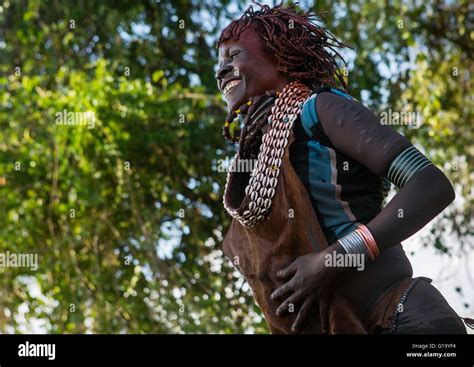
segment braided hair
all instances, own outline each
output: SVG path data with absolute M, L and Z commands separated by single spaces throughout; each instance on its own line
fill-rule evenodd
M 337 87 L 347 92 L 348 87 L 337 64 L 338 59 L 347 65 L 346 61 L 334 48 L 349 47 L 340 42 L 325 28 L 316 24 L 317 21 L 326 22 L 322 14 L 315 14 L 310 11 L 302 12 L 298 10 L 297 3 L 285 6 L 281 4 L 271 8 L 267 5 L 263 5 L 253 2 L 261 8 L 255 11 L 251 5 L 240 18 L 232 21 L 222 32 L 217 43 L 217 47 L 229 40 L 238 40 L 243 32 L 251 25 L 263 41 L 264 51 L 277 58 L 278 63 L 277 70 L 289 76 L 290 80 L 298 80 L 314 90 L 323 86 Z M 223 131 L 224 138 L 234 142 L 239 142 L 239 154 L 241 158 L 256 158 L 263 134 L 262 130 L 270 114 L 270 109 L 257 121 L 252 121 L 250 117 L 264 99 L 275 96 L 276 91 L 267 91 L 265 95 L 253 97 L 236 111 L 229 111 Z M 230 123 L 236 119 L 238 112 L 245 116 L 243 128 L 232 137 L 230 131 Z
M 310 10 L 304 13 L 298 9 L 297 3 L 285 6 L 281 4 L 271 8 L 267 5 L 262 5 L 254 2 L 261 10 L 254 10 L 252 5 L 245 11 L 241 18 L 232 21 L 222 32 L 217 43 L 217 47 L 230 39 L 236 41 L 251 24 L 263 40 L 264 50 L 277 59 L 278 63 L 277 69 L 291 78 L 297 80 L 314 89 L 324 86 L 337 87 L 347 92 L 348 87 L 336 62 L 340 59 L 346 67 L 347 63 L 335 49 L 350 47 L 338 41 L 324 26 L 319 26 L 316 22 L 326 23 L 324 17 L 320 14 L 315 14 Z

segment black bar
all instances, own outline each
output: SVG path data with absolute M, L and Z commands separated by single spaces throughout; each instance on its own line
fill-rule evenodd
M 341 362 L 351 365 L 371 364 L 404 367 L 408 365 L 474 366 L 474 335 L 428 335 L 346 336 L 342 335 L 334 336 L 222 335 L 1 335 L 0 340 L 0 367 L 23 366 L 61 366 L 95 364 L 99 361 L 107 362 L 106 366 L 149 366 L 161 366 L 182 365 L 185 359 L 189 359 L 193 366 L 209 365 L 209 364 L 249 366 L 259 365 L 272 366 L 272 360 L 282 363 L 285 357 L 290 359 L 290 366 L 339 366 Z M 29 353 L 42 353 L 43 357 L 33 356 Z M 406 353 L 420 353 L 411 356 Z M 19 356 L 26 353 L 31 355 Z

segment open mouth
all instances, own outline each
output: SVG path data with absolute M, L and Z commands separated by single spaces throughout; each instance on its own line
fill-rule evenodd
M 223 92 L 225 95 L 228 93 L 234 88 L 241 83 L 241 80 L 232 80 L 228 82 L 224 85 Z

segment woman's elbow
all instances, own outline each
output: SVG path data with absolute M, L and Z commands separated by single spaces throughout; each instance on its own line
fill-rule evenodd
M 451 204 L 455 199 L 455 191 L 452 184 L 448 178 L 440 169 L 436 167 L 437 172 L 436 176 L 436 180 L 432 182 L 434 182 L 436 186 L 436 193 L 437 199 L 442 203 L 444 208 Z

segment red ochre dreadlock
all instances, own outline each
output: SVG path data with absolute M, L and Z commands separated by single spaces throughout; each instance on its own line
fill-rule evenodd
M 337 64 L 338 59 L 347 65 L 344 59 L 334 48 L 349 47 L 340 42 L 324 27 L 318 26 L 315 22 L 325 23 L 324 17 L 320 14 L 315 14 L 311 11 L 303 12 L 298 10 L 297 3 L 285 6 L 281 4 L 271 8 L 267 5 L 263 5 L 253 2 L 261 8 L 255 12 L 252 5 L 244 13 L 240 19 L 234 20 L 223 30 L 218 41 L 217 47 L 228 40 L 238 40 L 242 32 L 246 30 L 250 25 L 254 26 L 263 41 L 265 49 L 270 55 L 274 55 L 278 61 L 278 70 L 314 89 L 322 86 L 339 87 L 347 92 L 348 88 L 340 71 Z

